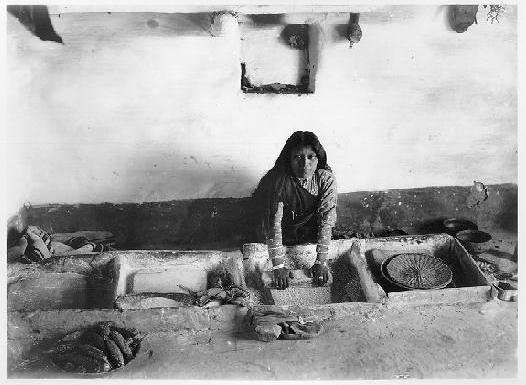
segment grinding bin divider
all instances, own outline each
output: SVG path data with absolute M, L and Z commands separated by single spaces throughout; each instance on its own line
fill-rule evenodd
M 382 302 L 386 295 L 381 286 L 374 281 L 373 275 L 368 264 L 365 259 L 360 257 L 359 240 L 356 240 L 353 244 L 350 251 L 347 252 L 347 258 L 350 264 L 356 268 L 359 278 L 361 287 L 367 302 Z

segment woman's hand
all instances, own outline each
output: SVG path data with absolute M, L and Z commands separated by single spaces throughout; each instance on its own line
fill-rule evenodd
M 315 284 L 321 286 L 325 285 L 328 282 L 329 278 L 329 270 L 328 266 L 326 262 L 321 262 L 323 263 L 316 263 L 312 266 L 310 270 L 314 285 Z
M 274 269 L 274 281 L 276 285 L 277 289 L 282 290 L 286 289 L 289 285 L 289 272 L 287 268 L 285 267 L 280 267 L 282 268 Z

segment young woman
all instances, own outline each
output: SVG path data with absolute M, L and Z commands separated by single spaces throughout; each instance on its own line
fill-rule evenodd
M 317 258 L 311 269 L 314 282 L 321 285 L 325 284 L 329 277 L 329 270 L 326 262 L 332 229 L 336 221 L 337 192 L 335 178 L 327 162 L 326 152 L 314 133 L 305 131 L 297 131 L 290 136 L 271 170 L 261 179 L 254 195 L 261 217 L 261 229 L 264 235 L 272 261 L 276 285 L 280 290 L 288 287 L 288 271 L 284 265 L 284 245 L 292 245 L 304 243 L 317 243 Z

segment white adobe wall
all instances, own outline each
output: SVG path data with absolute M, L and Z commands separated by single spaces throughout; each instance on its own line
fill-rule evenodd
M 487 22 L 481 7 L 478 23 L 461 35 L 446 29 L 443 18 L 444 7 L 393 6 L 362 14 L 363 41 L 349 49 L 346 41 L 337 38 L 330 24 L 322 29 L 315 95 L 244 95 L 240 90 L 240 45 L 235 33 L 220 37 L 211 36 L 202 18 L 171 14 L 69 13 L 52 16 L 53 23 L 66 45 L 40 41 L 31 35 L 9 14 L 7 18 L 8 96 L 8 210 L 14 211 L 23 203 L 135 202 L 207 197 L 240 197 L 249 195 L 260 177 L 272 165 L 287 137 L 295 130 L 314 130 L 325 146 L 342 192 L 444 185 L 470 185 L 475 178 L 486 183 L 517 182 L 517 44 L 515 7 L 509 7 L 498 25 Z M 267 55 L 273 55 L 276 40 L 271 39 L 260 49 Z

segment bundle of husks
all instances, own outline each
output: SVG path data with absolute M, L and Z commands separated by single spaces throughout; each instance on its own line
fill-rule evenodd
M 233 304 L 243 306 L 247 306 L 249 299 L 249 292 L 238 287 L 232 286 L 228 288 L 214 287 L 197 292 L 193 292 L 187 288 L 180 286 L 182 288 L 187 291 L 192 295 L 194 304 L 198 306 L 207 308 L 227 304 Z
M 120 367 L 126 364 L 134 358 L 139 348 L 140 340 L 138 332 L 134 329 L 129 329 L 117 328 L 110 322 L 102 322 L 97 327 L 84 331 L 73 333 L 67 336 L 60 341 L 56 348 L 51 351 L 53 355 L 52 359 L 57 365 L 65 370 L 72 372 L 87 373 L 97 373 L 106 372 Z
M 9 226 L 7 258 L 8 262 L 36 263 L 41 263 L 54 256 L 63 256 L 106 251 L 115 250 L 115 240 L 112 233 L 105 231 L 80 231 L 73 233 L 62 233 L 50 234 L 44 230 L 36 226 L 29 225 L 24 228 L 16 228 L 16 223 Z
M 71 233 L 57 233 L 51 234 L 52 243 L 55 249 L 55 255 L 70 255 L 95 252 L 100 252 L 116 250 L 116 244 L 115 239 L 112 233 L 108 231 L 97 231 L 91 230 L 89 231 L 79 231 Z
M 36 226 L 28 226 L 20 232 L 13 231 L 11 237 L 10 243 L 8 242 L 7 258 L 8 262 L 36 263 L 40 263 L 49 258 L 53 255 L 54 251 L 50 236 L 47 232 Z
M 264 341 L 269 342 L 278 339 L 292 340 L 303 339 L 309 339 L 320 335 L 323 331 L 323 327 L 320 321 L 314 317 L 308 319 L 289 309 L 284 309 L 277 307 L 260 309 L 250 309 L 249 315 L 250 319 L 250 323 L 256 333 L 258 339 Z

